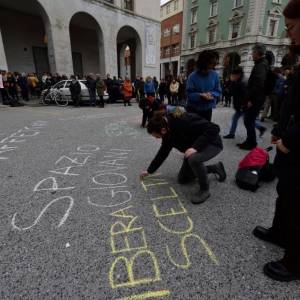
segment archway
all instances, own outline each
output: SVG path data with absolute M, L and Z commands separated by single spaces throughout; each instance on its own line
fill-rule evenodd
M 0 27 L 5 55 L 5 58 L 8 70 L 12 71 L 25 72 L 29 73 L 34 72 L 40 75 L 45 72 L 50 72 L 50 65 L 48 52 L 48 38 L 51 34 L 50 23 L 47 14 L 41 4 L 36 0 L 17 1 L 5 0 L 0 0 Z
M 123 26 L 119 31 L 117 37 L 118 66 L 118 76 L 123 78 L 127 75 L 132 81 L 138 76 L 142 76 L 142 52 L 141 41 L 139 36 L 135 29 L 129 26 Z
M 105 73 L 104 52 L 103 43 L 103 38 L 102 31 L 98 23 L 92 16 L 84 12 L 80 12 L 75 14 L 72 18 L 70 22 L 70 35 L 72 52 L 73 66 L 74 74 L 81 77 L 90 73 L 92 73 L 104 75 Z

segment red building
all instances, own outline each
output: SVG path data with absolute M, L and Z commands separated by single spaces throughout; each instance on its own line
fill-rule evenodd
M 180 73 L 180 61 L 181 47 L 182 37 L 183 15 L 183 0 L 170 0 L 170 1 L 161 6 L 161 53 L 160 74 L 162 79 L 169 75 L 178 76 Z

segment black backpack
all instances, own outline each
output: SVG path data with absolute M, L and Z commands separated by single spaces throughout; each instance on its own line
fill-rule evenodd
M 260 182 L 270 182 L 274 180 L 276 176 L 273 165 L 269 161 L 269 156 L 266 156 L 266 159 L 263 165 L 259 165 L 255 166 L 256 165 L 241 167 L 239 168 L 235 176 L 237 185 L 242 189 L 247 190 L 254 192 L 260 187 Z M 244 161 L 249 159 L 253 155 L 255 155 L 258 151 L 262 154 L 263 149 L 256 148 L 249 153 L 240 163 L 240 164 Z M 272 147 L 266 149 L 267 151 L 271 151 Z

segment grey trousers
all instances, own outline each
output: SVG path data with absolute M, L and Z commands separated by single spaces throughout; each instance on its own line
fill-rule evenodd
M 208 178 L 207 174 L 213 173 L 214 169 L 213 166 L 205 166 L 204 162 L 206 162 L 218 155 L 222 150 L 222 148 L 212 145 L 208 145 L 205 149 L 192 155 L 188 158 L 185 158 L 181 168 L 178 175 L 178 182 L 181 184 L 185 184 L 191 181 L 195 178 L 198 180 L 201 190 L 208 190 L 209 188 Z

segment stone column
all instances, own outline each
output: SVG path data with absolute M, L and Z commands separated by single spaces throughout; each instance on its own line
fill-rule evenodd
M 105 55 L 104 44 L 103 35 L 101 31 L 99 30 L 97 34 L 98 36 L 98 40 L 99 58 L 99 71 L 102 76 L 106 75 L 105 59 Z
M 103 31 L 104 47 L 105 67 L 105 69 L 106 73 L 111 75 L 111 77 L 116 76 L 118 76 L 118 57 L 117 52 L 118 54 L 116 34 L 114 26 L 111 24 L 106 24 L 106 26 Z
M 0 70 L 8 70 L 7 62 L 5 52 L 2 36 L 1 29 L 0 30 Z
M 48 51 L 50 67 L 52 73 L 57 73 L 61 75 L 63 74 L 70 75 L 74 73 L 73 68 L 72 53 L 69 26 L 68 24 L 64 24 L 62 20 L 54 19 L 51 26 L 46 26 L 46 28 L 48 39 Z

